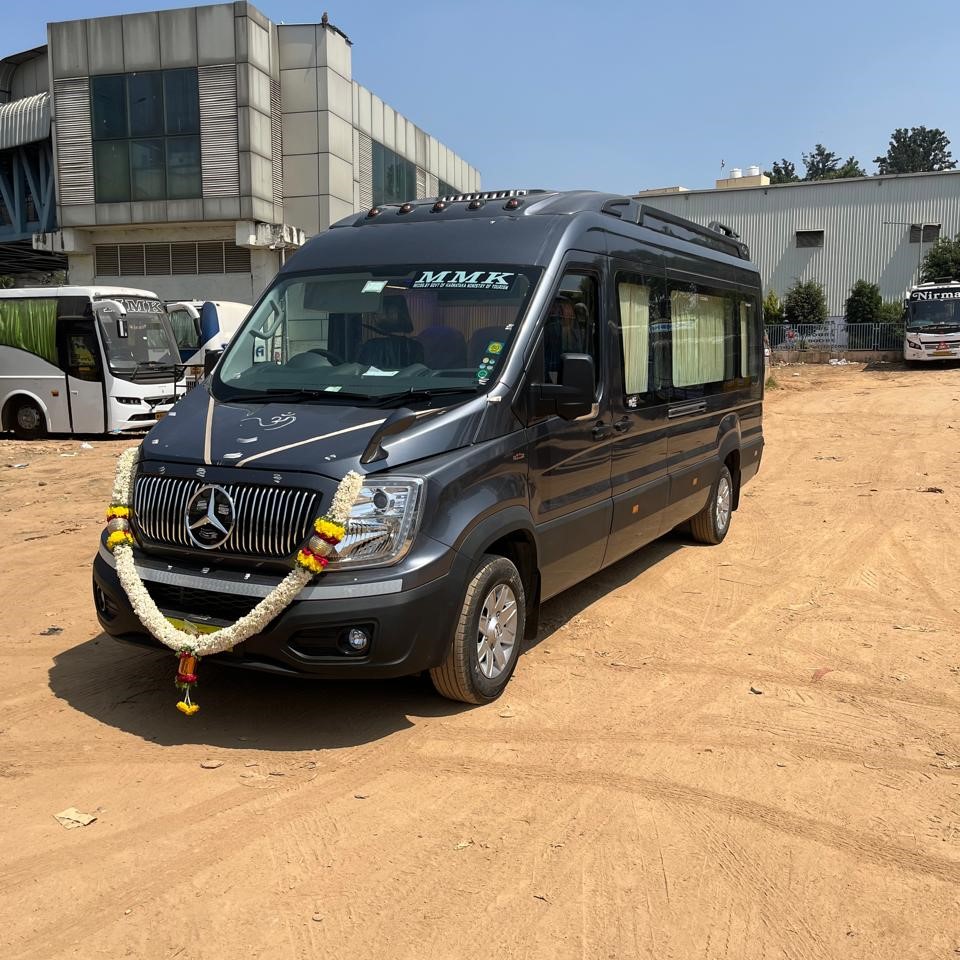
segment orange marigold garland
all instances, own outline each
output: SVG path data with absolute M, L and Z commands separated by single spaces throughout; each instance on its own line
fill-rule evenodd
M 190 717 L 199 711 L 199 705 L 192 702 L 190 692 L 192 687 L 196 685 L 198 679 L 196 674 L 199 658 L 188 652 L 179 653 L 178 669 L 175 686 L 183 692 L 183 697 L 177 704 L 177 710 Z

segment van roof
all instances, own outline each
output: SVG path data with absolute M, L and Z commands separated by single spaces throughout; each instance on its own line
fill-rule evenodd
M 662 246 L 680 248 L 709 259 L 740 261 L 740 266 L 750 269 L 748 248 L 733 231 L 717 222 L 704 226 L 657 209 L 630 197 L 592 191 L 511 190 L 461 194 L 383 205 L 345 218 L 314 238 L 289 259 L 282 272 L 413 262 L 548 265 L 559 246 L 596 249 L 597 241 L 585 236 L 592 233 L 615 233 Z

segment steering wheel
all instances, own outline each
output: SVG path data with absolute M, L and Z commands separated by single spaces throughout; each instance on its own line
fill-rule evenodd
M 343 358 L 336 354 L 328 350 L 321 348 L 313 348 L 306 352 L 319 355 L 329 360 L 334 365 L 340 365 L 345 362 Z

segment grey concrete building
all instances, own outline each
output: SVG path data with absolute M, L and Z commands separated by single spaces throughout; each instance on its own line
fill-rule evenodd
M 110 283 L 152 289 L 167 300 L 192 297 L 252 302 L 291 250 L 345 215 L 376 203 L 479 189 L 479 171 L 352 79 L 351 41 L 333 24 L 277 25 L 249 3 L 237 2 L 47 24 L 48 45 L 0 60 L 0 272 L 23 273 L 66 267 L 70 284 Z
M 841 316 L 851 287 L 860 278 L 877 283 L 885 300 L 898 300 L 917 279 L 920 260 L 938 237 L 954 237 L 960 230 L 960 171 L 872 177 L 772 185 L 757 170 L 754 176 L 717 181 L 717 189 L 686 190 L 682 188 L 643 191 L 636 196 L 658 208 L 704 224 L 717 220 L 733 228 L 749 245 L 752 258 L 760 268 L 765 290 L 773 290 L 782 296 L 796 279 L 820 281 L 824 285 L 831 315 Z

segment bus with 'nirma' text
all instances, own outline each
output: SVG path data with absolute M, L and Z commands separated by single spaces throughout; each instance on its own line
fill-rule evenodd
M 164 305 L 153 292 L 117 287 L 67 287 L 13 288 L 0 290 L 0 429 L 11 431 L 20 439 L 37 439 L 51 433 L 100 434 L 147 428 L 155 424 L 183 392 L 183 374 L 177 343 Z
M 909 362 L 960 359 L 960 280 L 928 282 L 911 288 L 907 299 L 904 348 L 904 361 Z

